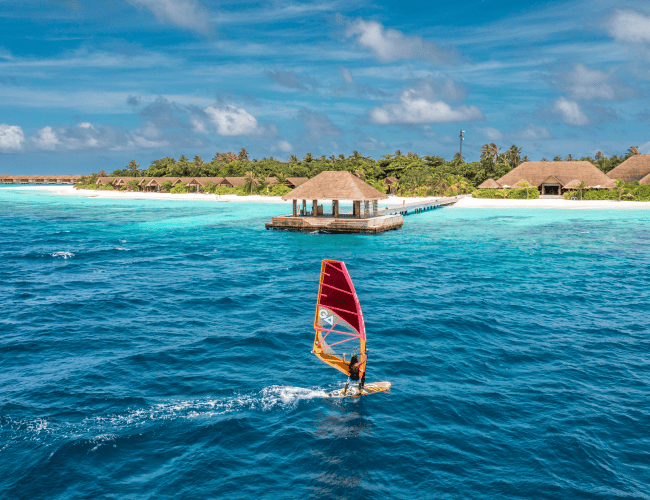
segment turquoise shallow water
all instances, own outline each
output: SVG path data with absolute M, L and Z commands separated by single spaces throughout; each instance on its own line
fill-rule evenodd
M 41 192 L 0 189 L 0 440 L 0 498 L 480 498 L 650 498 L 650 348 L 648 272 L 650 265 L 650 215 L 647 211 L 509 210 L 441 209 L 405 218 L 405 228 L 380 235 L 319 235 L 266 231 L 263 223 L 284 209 L 271 204 L 107 200 L 57 196 Z M 320 259 L 344 259 L 354 281 L 365 316 L 370 351 L 368 380 L 391 380 L 391 392 L 356 400 L 328 401 L 320 395 L 343 384 L 343 378 L 310 355 Z

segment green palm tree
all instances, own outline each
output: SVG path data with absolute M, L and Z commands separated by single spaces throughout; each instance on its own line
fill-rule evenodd
M 490 155 L 491 155 L 493 159 L 493 163 L 496 165 L 498 163 L 499 153 L 498 151 L 502 148 L 497 148 L 497 147 L 495 143 L 490 143 Z
M 128 165 L 127 167 L 131 172 L 136 177 L 139 172 L 139 164 L 136 163 L 135 160 L 131 160 Z
M 482 161 L 486 161 L 491 160 L 491 149 L 489 144 L 485 144 L 481 147 L 481 151 L 480 160 Z
M 521 161 L 520 160 L 520 154 L 522 148 L 517 148 L 517 146 L 513 144 L 508 150 L 505 155 L 506 155 L 506 159 L 508 164 L 513 168 L 519 165 Z
M 257 176 L 256 183 L 257 185 L 259 190 L 263 193 L 265 192 L 270 184 L 270 182 L 268 182 L 266 178 L 263 174 L 258 177 Z
M 582 201 L 582 195 L 583 191 L 586 187 L 586 185 L 584 181 L 581 181 L 576 187 L 580 192 L 580 201 Z M 620 202 L 620 197 L 619 200 Z
M 244 185 L 245 190 L 250 190 L 250 194 L 252 195 L 254 186 L 256 183 L 256 178 L 252 171 L 248 171 L 244 176 L 245 180 Z
M 287 179 L 286 175 L 282 172 L 278 172 L 275 176 L 277 180 L 278 185 L 286 185 L 287 183 Z

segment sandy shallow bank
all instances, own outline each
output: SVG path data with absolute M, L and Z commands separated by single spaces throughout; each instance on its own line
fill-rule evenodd
M 604 209 L 608 210 L 617 209 L 650 209 L 650 202 L 628 201 L 594 200 L 568 200 L 556 198 L 527 200 L 523 199 L 490 199 L 466 197 L 462 197 L 452 208 L 491 208 L 518 209 L 522 208 L 557 209 Z

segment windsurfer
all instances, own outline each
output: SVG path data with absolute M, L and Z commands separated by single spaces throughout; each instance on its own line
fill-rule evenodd
M 349 376 L 344 389 L 343 394 L 346 394 L 349 384 L 353 381 L 358 383 L 359 393 L 364 386 L 365 380 L 365 370 L 362 376 L 360 378 L 360 370 L 362 365 L 359 361 L 357 356 L 353 355 L 350 361 L 349 366 Z

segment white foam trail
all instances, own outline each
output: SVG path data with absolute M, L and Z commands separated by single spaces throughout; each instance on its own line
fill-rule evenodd
M 259 391 L 262 397 L 262 406 L 264 410 L 269 409 L 278 404 L 286 406 L 300 400 L 326 397 L 326 392 L 320 389 L 316 390 L 312 389 L 298 387 L 284 386 L 270 386 Z
M 216 399 L 170 401 L 152 405 L 145 408 L 127 409 L 122 413 L 107 415 L 90 416 L 77 423 L 62 423 L 54 424 L 42 419 L 31 421 L 17 421 L 9 419 L 0 422 L 0 434 L 5 433 L 9 438 L 7 444 L 23 441 L 49 442 L 63 438 L 79 438 L 93 436 L 89 439 L 93 445 L 92 451 L 115 440 L 120 433 L 157 422 L 200 418 L 209 419 L 216 416 L 248 410 L 270 411 L 276 409 L 295 407 L 302 400 L 327 397 L 325 390 L 298 387 L 273 385 L 255 392 Z
M 72 258 L 75 254 L 74 254 L 70 252 L 55 252 L 50 255 L 53 257 L 61 257 L 64 259 Z
M 121 251 L 129 251 L 132 249 L 120 247 L 117 247 L 116 250 Z

